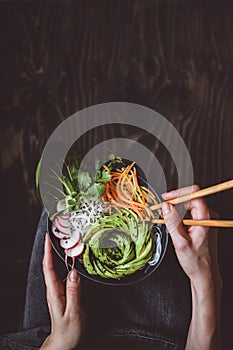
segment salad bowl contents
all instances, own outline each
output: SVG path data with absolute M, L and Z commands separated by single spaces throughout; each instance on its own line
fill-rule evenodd
M 95 166 L 95 173 L 92 177 L 88 171 L 79 170 L 77 162 L 73 161 L 65 165 L 64 174 L 61 180 L 65 195 L 57 201 L 56 210 L 50 217 L 48 221 L 48 229 L 53 246 L 56 251 L 65 262 L 67 269 L 75 267 L 83 275 L 97 282 L 115 285 L 125 285 L 134 283 L 147 277 L 157 268 L 162 260 L 166 250 L 168 239 L 168 234 L 164 225 L 153 225 L 150 220 L 161 216 L 160 212 L 154 212 L 149 208 L 158 202 L 159 198 L 143 177 L 139 176 L 135 163 L 127 163 L 120 158 L 110 155 L 108 163 L 100 167 L 97 160 Z

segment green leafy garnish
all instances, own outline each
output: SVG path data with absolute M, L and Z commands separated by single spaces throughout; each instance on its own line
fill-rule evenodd
M 49 189 L 48 195 L 54 198 L 57 198 L 56 201 L 63 199 L 65 199 L 68 205 L 68 212 L 74 211 L 79 209 L 80 205 L 80 197 L 84 198 L 88 202 L 95 201 L 102 197 L 105 191 L 105 184 L 111 180 L 111 174 L 105 169 L 100 167 L 100 160 L 95 158 L 94 165 L 94 175 L 91 176 L 89 172 L 85 170 L 85 171 L 79 169 L 79 163 L 76 156 L 72 155 L 73 156 L 68 157 L 64 165 L 61 178 L 58 174 L 55 169 L 49 167 L 49 171 L 51 172 L 51 178 L 57 179 L 61 183 L 63 188 L 63 193 L 56 185 L 54 186 L 49 184 L 47 185 L 55 191 L 56 197 Z M 117 157 L 113 154 L 109 154 L 109 161 L 107 165 L 110 170 L 114 167 L 115 164 L 123 163 L 121 157 Z M 39 194 L 39 176 L 41 164 L 41 159 L 37 167 L 35 176 L 36 188 Z M 58 213 L 51 213 L 51 215 L 58 215 Z
M 90 186 L 92 181 L 91 177 L 90 177 L 88 172 L 83 172 L 79 171 L 78 174 L 79 185 L 81 190 L 87 190 Z
M 82 194 L 85 199 L 89 202 L 90 201 L 95 201 L 99 198 L 101 198 L 104 193 L 105 189 L 105 186 L 103 184 L 99 183 L 94 183 L 93 185 L 89 187 L 87 191 Z
M 121 157 L 117 157 L 113 154 L 110 154 L 108 158 L 109 158 L 110 162 L 108 164 L 108 168 L 111 169 L 117 164 L 123 164 L 122 158 Z
M 96 181 L 98 182 L 102 182 L 102 183 L 110 181 L 111 177 L 111 174 L 106 170 L 101 171 L 103 172 L 98 171 L 96 175 Z

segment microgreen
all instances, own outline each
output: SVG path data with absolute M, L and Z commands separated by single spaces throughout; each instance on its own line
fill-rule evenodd
M 94 163 L 94 167 L 95 171 L 92 177 L 88 171 L 79 169 L 79 163 L 77 157 L 73 156 L 68 158 L 64 164 L 63 170 L 63 174 L 61 177 L 56 173 L 54 169 L 50 168 L 51 176 L 58 179 L 61 183 L 63 188 L 62 197 L 57 200 L 64 199 L 68 206 L 67 211 L 69 212 L 74 211 L 79 209 L 79 203 L 81 197 L 88 202 L 97 200 L 102 197 L 105 191 L 105 184 L 111 180 L 111 174 L 105 169 L 100 167 L 100 159 L 95 159 Z M 116 163 L 122 163 L 122 159 L 119 157 L 115 157 L 114 154 L 109 154 L 109 159 L 108 166 L 111 170 Z M 36 185 L 37 191 L 39 188 L 39 176 L 41 164 L 41 159 L 37 166 L 36 175 Z M 56 213 L 52 216 L 54 217 L 58 214 Z

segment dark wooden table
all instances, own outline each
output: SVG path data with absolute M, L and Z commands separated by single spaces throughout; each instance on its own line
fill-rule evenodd
M 229 1 L 182 1 L 178 0 L 156 1 L 116 1 L 98 0 L 100 1 L 1 2 L 0 8 L 0 94 L 1 128 L 0 132 L 1 156 L 0 160 L 1 178 L 1 232 L 2 236 L 1 251 L 1 331 L 15 330 L 23 304 L 28 264 L 35 230 L 41 209 L 35 197 L 34 184 L 34 171 L 49 135 L 60 122 L 76 111 L 95 104 L 113 101 L 122 101 L 140 104 L 158 111 L 175 126 L 186 143 L 192 159 L 196 181 L 203 187 L 233 178 L 233 154 L 232 150 L 233 128 L 232 116 L 233 106 L 233 4 Z M 224 282 L 222 316 L 225 349 L 232 349 L 231 330 L 233 319 L 232 256 L 233 230 L 221 229 L 219 236 L 219 258 Z M 218 211 L 221 218 L 233 219 L 233 192 L 229 191 L 208 198 L 209 205 Z M 161 158 L 161 162 L 167 170 L 166 159 Z M 172 185 L 172 173 L 166 172 Z

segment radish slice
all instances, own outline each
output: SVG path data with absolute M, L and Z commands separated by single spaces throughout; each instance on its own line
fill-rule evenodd
M 56 207 L 57 211 L 57 212 L 61 212 L 66 210 L 66 208 L 67 210 L 69 206 L 67 204 L 66 200 L 64 199 L 62 200 L 61 200 L 58 202 Z M 69 214 L 64 214 L 60 216 L 63 220 L 68 220 L 69 218 Z
M 66 220 L 61 217 L 57 217 L 57 219 L 59 223 L 62 227 L 66 227 L 66 228 L 70 226 L 71 226 L 68 220 Z
M 66 210 L 68 207 L 65 199 L 60 200 L 57 204 L 57 210 L 58 212 Z
M 54 235 L 56 237 L 60 239 L 64 239 L 62 238 L 67 237 L 57 229 L 56 226 L 52 225 L 52 232 Z
M 64 220 L 68 220 L 70 218 L 69 214 L 64 214 L 66 215 L 61 215 L 60 218 L 62 218 Z
M 70 257 L 77 257 L 83 253 L 84 249 L 84 244 L 83 242 L 79 242 L 79 244 L 78 244 L 74 247 L 71 249 L 66 250 L 66 255 Z
M 71 237 L 66 237 L 60 240 L 60 244 L 62 248 L 66 249 L 70 249 L 76 246 L 80 241 L 80 232 L 76 230 L 74 232 L 73 230 Z
M 72 227 L 71 225 L 66 227 L 62 226 L 59 221 L 58 218 L 55 218 L 54 222 L 53 223 L 53 224 L 58 230 L 59 231 L 65 235 L 67 236 L 71 236 L 72 232 Z

